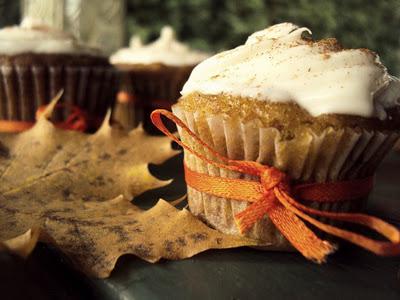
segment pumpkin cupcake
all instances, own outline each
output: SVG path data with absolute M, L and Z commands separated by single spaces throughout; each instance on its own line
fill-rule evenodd
M 132 115 L 131 111 L 135 107 L 137 111 L 136 116 L 137 118 L 136 123 L 143 122 L 146 129 L 153 128 L 150 124 L 148 116 L 153 109 L 162 107 L 169 108 L 180 97 L 179 93 L 194 67 L 200 62 L 209 56 L 207 53 L 192 49 L 186 45 L 176 40 L 175 33 L 171 27 L 165 26 L 161 31 L 160 37 L 155 41 L 144 46 L 139 37 L 135 36 L 132 37 L 128 48 L 124 48 L 119 50 L 110 57 L 110 61 L 119 71 L 119 93 L 116 101 L 126 105 L 117 105 L 116 109 L 120 111 L 115 114 L 116 120 L 124 120 L 127 114 Z M 121 124 L 127 127 L 135 126 L 132 119 L 129 124 Z M 134 104 L 128 105 L 129 102 Z
M 289 23 L 282 23 L 252 34 L 244 44 L 234 49 L 220 53 L 199 64 L 192 72 L 182 91 L 182 96 L 172 108 L 173 112 L 204 141 L 221 154 L 231 159 L 254 161 L 274 167 L 286 173 L 294 183 L 322 183 L 365 178 L 372 175 L 387 152 L 392 148 L 400 134 L 400 80 L 389 75 L 376 53 L 366 49 L 343 49 L 336 39 L 311 40 L 311 30 Z M 228 234 L 240 234 L 234 216 L 250 206 L 249 202 L 217 197 L 188 187 L 188 198 L 190 210 L 213 227 Z M 266 215 L 245 234 L 251 237 L 265 241 L 270 249 L 289 249 L 289 244 Z M 243 178 L 242 174 L 212 166 L 185 150 L 185 163 L 188 168 L 196 172 L 220 177 Z M 333 203 L 305 202 L 308 206 L 326 211 L 347 212 L 360 209 L 366 198 Z M 188 135 L 178 127 L 183 142 L 203 154 L 209 154 Z
M 28 18 L 23 20 L 20 26 L 6 27 L 0 30 L 0 117 L 1 121 L 22 122 L 28 124 L 35 121 L 35 113 L 44 106 L 62 89 L 65 90 L 61 101 L 63 105 L 59 112 L 58 119 L 66 118 L 70 113 L 72 108 L 77 109 L 84 113 L 89 121 L 89 126 L 96 126 L 103 118 L 108 108 L 112 105 L 114 88 L 113 84 L 114 72 L 112 66 L 108 63 L 108 59 L 102 55 L 99 50 L 91 48 L 81 43 L 69 34 L 49 27 L 36 20 Z

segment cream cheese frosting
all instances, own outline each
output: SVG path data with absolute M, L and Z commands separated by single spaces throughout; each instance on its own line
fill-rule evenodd
M 24 53 L 65 54 L 78 54 L 101 55 L 99 50 L 85 45 L 80 42 L 72 35 L 68 33 L 51 28 L 39 20 L 29 18 L 25 18 L 19 26 L 13 26 L 2 28 L 0 31 L 0 54 L 13 55 Z
M 344 114 L 387 119 L 386 109 L 400 105 L 400 83 L 399 79 L 389 75 L 385 66 L 381 63 L 378 55 L 368 49 L 343 49 L 335 39 L 329 39 L 318 41 L 314 41 L 303 35 L 312 33 L 308 28 L 302 28 L 290 23 L 282 23 L 254 33 L 247 40 L 245 44 L 231 50 L 226 51 L 213 56 L 196 66 L 181 92 L 183 96 L 196 92 L 213 95 L 222 94 L 251 98 L 262 101 L 283 102 L 293 101 L 314 116 L 325 114 Z
M 160 36 L 157 40 L 147 45 L 143 45 L 139 37 L 135 36 L 132 37 L 128 48 L 124 48 L 119 50 L 110 57 L 110 62 L 113 64 L 150 64 L 159 63 L 170 66 L 180 66 L 195 65 L 210 56 L 207 53 L 192 49 L 191 49 L 186 45 L 178 41 L 173 30 L 169 25 L 162 28 Z

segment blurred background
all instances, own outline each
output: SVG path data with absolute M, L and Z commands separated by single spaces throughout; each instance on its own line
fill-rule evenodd
M 345 47 L 362 47 L 369 48 L 379 53 L 382 60 L 393 74 L 400 75 L 400 0 L 377 0 L 373 1 L 361 0 L 238 0 L 19 0 L 0 0 L 0 27 L 18 23 L 22 15 L 40 16 L 57 27 L 67 28 L 80 38 L 94 45 L 101 46 L 108 54 L 127 43 L 132 33 L 141 36 L 144 41 L 151 41 L 157 37 L 162 26 L 166 24 L 172 25 L 181 39 L 197 48 L 214 52 L 234 47 L 244 42 L 249 34 L 275 23 L 290 21 L 310 28 L 315 38 L 337 37 Z

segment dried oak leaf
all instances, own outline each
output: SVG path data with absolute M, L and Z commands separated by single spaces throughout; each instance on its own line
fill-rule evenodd
M 146 211 L 140 209 L 129 201 L 132 197 L 152 188 L 168 183 L 156 179 L 149 172 L 147 167 L 149 162 L 160 163 L 174 154 L 166 137 L 150 137 L 141 129 L 135 129 L 129 133 L 110 127 L 106 121 L 99 131 L 91 135 L 58 129 L 42 117 L 32 129 L 17 135 L 0 134 L 0 248 L 13 251 L 23 256 L 29 255 L 38 240 L 53 244 L 66 254 L 79 269 L 90 275 L 98 277 L 108 277 L 120 255 L 131 253 L 149 262 L 157 262 L 160 258 L 173 259 L 182 259 L 211 248 L 224 248 L 257 244 L 253 240 L 223 234 L 211 229 L 198 220 L 186 210 L 179 210 L 162 200 L 152 208 Z

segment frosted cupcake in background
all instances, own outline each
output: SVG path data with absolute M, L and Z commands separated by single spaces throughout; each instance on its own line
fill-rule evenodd
M 64 92 L 60 103 L 64 104 L 59 112 L 58 119 L 67 117 L 72 107 L 78 108 L 86 115 L 89 127 L 95 127 L 104 117 L 107 110 L 113 103 L 115 89 L 114 84 L 115 72 L 105 56 L 101 54 L 99 50 L 86 46 L 67 33 L 53 29 L 34 19 L 24 19 L 19 26 L 6 27 L 0 30 L 0 120 L 5 121 L 17 121 L 29 123 L 35 121 L 35 114 L 37 110 L 45 105 L 63 88 Z
M 288 23 L 282 23 L 255 33 L 249 37 L 245 44 L 234 49 L 220 53 L 204 61 L 195 68 L 182 90 L 182 96 L 171 109 L 196 134 L 219 153 L 232 159 L 256 161 L 262 164 L 273 166 L 286 173 L 296 183 L 314 182 L 321 183 L 363 178 L 373 175 L 378 165 L 399 138 L 400 130 L 400 81 L 389 74 L 376 53 L 366 49 L 343 49 L 335 38 L 316 41 L 304 37 L 304 33 L 312 34 L 310 30 Z M 233 217 L 249 206 L 249 202 L 220 198 L 196 190 L 188 186 L 188 198 L 190 210 L 216 229 L 229 234 L 240 234 Z M 290 245 L 269 219 L 266 215 L 246 235 L 266 241 L 269 249 L 287 249 Z M 185 150 L 185 163 L 189 169 L 212 176 L 238 178 L 240 174 L 210 165 Z M 306 202 L 309 206 L 323 210 L 347 212 L 360 209 L 365 199 L 332 203 Z M 205 155 L 205 150 L 200 147 L 184 132 L 180 131 L 181 139 L 190 146 Z
M 117 101 L 124 105 L 117 105 L 115 113 L 115 119 L 122 123 L 126 127 L 131 128 L 139 122 L 143 122 L 146 129 L 153 128 L 150 124 L 149 115 L 152 110 L 156 108 L 170 108 L 171 104 L 175 103 L 180 94 L 179 93 L 194 67 L 200 62 L 209 56 L 208 54 L 203 52 L 192 49 L 177 40 L 173 29 L 168 26 L 164 26 L 161 31 L 160 37 L 155 41 L 144 46 L 139 37 L 135 36 L 132 37 L 128 48 L 124 48 L 119 50 L 110 57 L 110 61 L 120 72 L 120 86 Z M 133 106 L 135 106 L 137 113 L 135 114 L 137 118 L 136 122 L 133 121 Z

